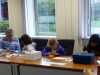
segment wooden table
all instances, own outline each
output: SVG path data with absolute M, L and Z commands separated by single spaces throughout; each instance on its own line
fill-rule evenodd
M 40 73 L 44 73 L 45 72 L 45 75 L 46 75 L 46 73 L 51 73 L 53 75 L 54 71 L 56 75 L 56 73 L 59 75 L 61 74 L 59 73 L 62 73 L 62 75 L 65 75 L 66 72 L 69 73 L 68 75 L 71 73 L 73 75 L 85 75 L 83 74 L 88 75 L 97 75 L 96 64 L 84 65 L 86 64 L 76 64 L 71 61 L 73 60 L 68 60 L 72 58 L 70 57 L 61 57 L 65 59 L 63 60 L 62 61 L 58 59 L 48 58 L 42 57 L 41 59 L 37 60 L 33 61 L 35 60 L 28 60 L 27 58 L 27 60 L 19 56 L 6 56 L 4 57 L 0 57 L 0 63 L 9 64 L 13 64 L 12 68 L 13 67 L 15 67 L 12 71 L 18 70 L 16 71 L 19 73 L 14 74 L 16 73 L 12 73 L 12 75 L 28 75 L 27 73 L 33 73 L 34 69 L 36 71 L 34 72 L 38 75 L 39 75 L 41 74 L 37 74 L 36 70 L 37 72 L 39 69 Z M 33 75 L 34 74 L 29 74 L 29 75 Z M 17 69 L 16 67 L 17 65 Z M 59 72 L 60 70 L 61 72 Z M 31 70 L 28 70 L 29 69 Z M 29 72 L 26 72 L 27 71 Z M 77 74 L 74 74 L 75 73 Z
M 99 60 L 99 64 L 95 64 L 97 65 L 97 75 L 100 75 L 100 57 L 97 57 L 97 60 Z

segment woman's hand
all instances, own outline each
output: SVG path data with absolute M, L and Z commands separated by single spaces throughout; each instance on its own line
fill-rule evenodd
M 56 56 L 51 54 L 47 57 L 52 58 Z
M 48 57 L 52 58 L 56 56 L 59 56 L 59 54 L 57 53 L 54 54 L 50 53 Z

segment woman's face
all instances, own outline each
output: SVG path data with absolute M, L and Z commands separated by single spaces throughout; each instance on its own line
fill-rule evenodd
M 97 43 L 95 42 L 91 42 L 91 47 L 96 47 Z
M 49 45 L 54 49 L 56 49 L 58 45 L 56 40 L 55 39 L 51 39 L 50 41 L 49 39 Z

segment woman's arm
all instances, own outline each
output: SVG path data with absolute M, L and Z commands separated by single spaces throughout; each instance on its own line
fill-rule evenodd
M 59 46 L 58 51 L 57 50 L 58 55 L 64 55 L 64 48 L 61 46 Z
M 42 55 L 45 56 L 49 56 L 50 52 L 50 48 L 49 47 L 45 47 L 42 52 Z

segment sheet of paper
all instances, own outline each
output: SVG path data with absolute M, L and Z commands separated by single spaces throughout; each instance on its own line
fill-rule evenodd
M 63 66 L 67 63 L 63 63 L 55 62 L 49 62 L 49 64 L 57 65 L 61 65 Z
M 72 58 L 70 57 L 56 57 L 52 59 L 56 60 L 65 61 L 72 61 Z

